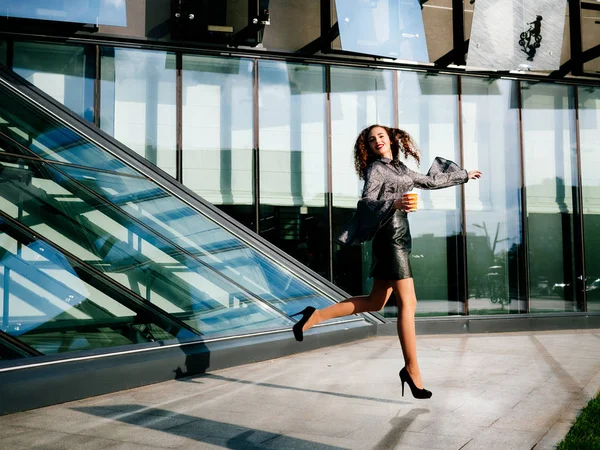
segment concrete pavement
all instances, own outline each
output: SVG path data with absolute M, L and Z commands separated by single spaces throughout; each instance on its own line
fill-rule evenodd
M 416 400 L 407 392 L 402 398 L 398 372 L 401 367 L 401 351 L 396 337 L 377 337 L 264 362 L 217 371 L 207 375 L 173 381 L 17 414 L 0 417 L 0 449 L 138 450 L 147 449 L 301 449 L 322 450 L 345 449 L 503 449 L 551 449 L 563 438 L 579 411 L 600 390 L 600 330 L 546 332 L 418 336 L 418 351 L 425 387 L 434 392 L 430 400 Z

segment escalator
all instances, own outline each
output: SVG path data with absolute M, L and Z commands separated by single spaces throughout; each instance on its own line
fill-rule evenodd
M 294 322 L 289 316 L 308 305 L 324 307 L 345 297 L 343 292 L 198 197 L 168 175 L 0 65 L 0 399 L 0 414 L 168 379 L 181 374 L 190 375 L 220 366 L 237 364 L 301 350 L 292 340 L 290 330 Z M 381 319 L 369 314 L 328 321 L 313 330 L 318 337 L 304 349 L 370 335 Z M 145 366 L 144 376 L 134 381 L 118 375 L 127 373 L 134 361 Z M 101 387 L 84 381 L 85 377 L 108 373 L 113 381 Z M 52 390 L 66 384 L 69 379 L 74 389 L 62 397 Z M 215 360 L 216 351 L 230 356 Z M 34 384 L 41 393 L 37 398 L 31 388 Z

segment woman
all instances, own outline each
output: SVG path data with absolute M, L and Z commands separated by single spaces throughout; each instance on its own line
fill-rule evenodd
M 408 383 L 414 398 L 430 398 L 432 393 L 424 388 L 417 360 L 415 323 L 416 297 L 409 258 L 411 250 L 411 239 L 407 215 L 416 206 L 403 198 L 404 194 L 416 187 L 422 189 L 438 189 L 465 183 L 470 179 L 479 179 L 482 173 L 477 170 L 468 172 L 450 161 L 437 157 L 428 174 L 424 175 L 413 171 L 400 161 L 400 153 L 406 159 L 410 156 L 420 163 L 417 146 L 405 131 L 378 125 L 373 125 L 360 132 L 354 148 L 355 167 L 360 178 L 365 180 L 362 196 L 358 203 L 356 212 L 352 220 L 344 229 L 337 241 L 349 245 L 356 245 L 373 238 L 373 255 L 370 275 L 374 280 L 370 295 L 353 297 L 320 310 L 310 306 L 295 315 L 303 316 L 294 326 L 293 331 L 296 339 L 302 342 L 304 331 L 325 320 L 358 313 L 382 310 L 393 291 L 398 302 L 398 314 L 397 327 L 405 364 L 399 374 L 402 384 L 402 395 L 404 395 L 404 382 Z

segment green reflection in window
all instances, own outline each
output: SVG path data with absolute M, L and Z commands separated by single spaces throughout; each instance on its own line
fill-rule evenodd
M 600 311 L 600 258 L 597 257 L 600 253 L 600 184 L 598 174 L 598 167 L 600 167 L 600 149 L 598 145 L 600 141 L 600 88 L 594 87 L 578 87 L 580 137 L 581 155 L 581 170 L 583 201 L 583 214 L 586 273 L 586 285 L 587 307 L 588 311 Z
M 573 88 L 568 86 L 522 83 L 523 109 L 522 113 L 525 174 L 527 201 L 527 228 L 529 268 L 530 312 L 579 311 L 576 292 L 576 258 L 574 211 L 577 211 L 573 191 L 577 184 L 576 144 Z
M 90 122 L 94 121 L 94 75 L 95 59 L 92 46 L 78 46 L 30 42 L 14 42 L 13 70 L 46 93 Z
M 115 48 L 102 48 L 101 59 L 101 128 L 121 142 L 174 177 L 176 173 L 176 79 L 175 54 L 166 52 Z
M 484 175 L 482 179 L 465 185 L 466 206 L 469 314 L 517 313 L 526 311 L 524 286 L 520 282 L 524 268 L 522 261 L 522 248 L 520 194 L 521 176 L 517 101 L 517 83 L 506 80 L 491 80 L 462 77 L 462 114 L 464 155 L 465 167 L 480 169 Z

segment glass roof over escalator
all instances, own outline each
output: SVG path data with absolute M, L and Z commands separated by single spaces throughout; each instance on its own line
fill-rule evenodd
M 109 149 L 97 142 L 94 130 L 71 125 L 72 118 L 56 105 L 41 105 L 18 89 L 1 69 L 0 77 L 0 359 L 90 350 L 159 341 L 203 339 L 289 329 L 295 322 L 287 316 L 308 306 L 324 307 L 342 296 L 334 290 L 321 289 L 322 279 L 311 283 L 310 274 L 297 275 L 293 265 L 265 252 L 229 228 L 160 183 L 161 174 L 153 179 L 150 165 L 140 170 L 117 152 L 128 152 L 126 148 Z

